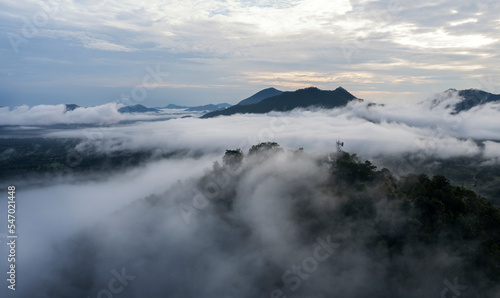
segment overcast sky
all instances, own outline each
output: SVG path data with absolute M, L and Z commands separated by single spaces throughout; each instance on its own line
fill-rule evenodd
M 342 86 L 358 97 L 380 102 L 424 100 L 433 93 L 452 88 L 462 89 L 473 88 L 499 93 L 500 3 L 496 1 L 411 1 L 405 0 L 383 1 L 313 0 L 272 1 L 264 0 L 240 1 L 196 1 L 186 0 L 156 1 L 101 0 L 65 1 L 26 1 L 0 0 L 0 105 L 75 103 L 86 107 L 125 99 L 148 106 L 161 106 L 171 103 L 189 105 L 225 102 L 233 104 L 264 88 L 272 86 L 282 90 L 292 90 L 310 86 L 331 89 Z

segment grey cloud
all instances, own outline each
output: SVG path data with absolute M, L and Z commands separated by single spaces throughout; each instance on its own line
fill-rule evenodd
M 450 104 L 460 100 L 454 92 L 443 95 L 436 94 L 434 98 L 443 96 L 437 107 L 432 105 L 430 101 L 419 104 L 398 104 L 370 106 L 366 103 L 355 103 L 341 109 L 308 111 L 297 110 L 287 113 L 271 113 L 267 115 L 239 115 L 209 119 L 190 118 L 132 124 L 115 127 L 92 128 L 86 129 L 87 133 L 97 132 L 105 136 L 96 148 L 104 152 L 115 150 L 133 150 L 148 148 L 162 148 L 166 150 L 195 149 L 215 152 L 229 148 L 236 148 L 244 144 L 248 146 L 264 141 L 275 141 L 289 148 L 304 147 L 319 153 L 334 149 L 337 137 L 345 140 L 348 151 L 354 151 L 367 157 L 418 152 L 428 156 L 448 157 L 453 156 L 474 156 L 484 151 L 476 142 L 484 140 L 499 141 L 500 137 L 496 128 L 500 125 L 497 120 L 498 104 L 488 104 L 452 116 Z M 50 137 L 70 137 L 83 138 L 82 130 L 61 130 L 45 134 Z
M 79 224 L 77 228 L 66 225 L 55 230 L 57 238 L 40 239 L 38 245 L 46 246 L 49 241 L 57 247 L 53 259 L 48 251 L 38 254 L 48 264 L 35 262 L 33 252 L 24 251 L 25 258 L 32 264 L 42 264 L 44 276 L 25 276 L 25 281 L 30 281 L 30 287 L 19 287 L 23 294 L 37 293 L 37 297 L 95 297 L 103 289 L 107 289 L 113 270 L 125 272 L 130 278 L 125 288 L 120 292 L 120 297 L 269 297 L 273 291 L 280 290 L 288 297 L 325 297 L 332 293 L 343 297 L 390 296 L 397 297 L 418 297 L 439 295 L 443 288 L 443 280 L 465 275 L 465 268 L 458 257 L 450 256 L 443 248 L 420 246 L 405 249 L 397 256 L 389 259 L 382 246 L 373 245 L 373 237 L 381 227 L 387 227 L 387 234 L 396 235 L 401 232 L 396 228 L 405 222 L 395 202 L 367 194 L 358 199 L 365 203 L 373 199 L 373 218 L 351 219 L 342 214 L 343 198 L 321 188 L 327 177 L 327 169 L 316 162 L 312 156 L 284 153 L 264 160 L 246 159 L 239 174 L 231 176 L 231 181 L 197 213 L 189 225 L 184 222 L 178 208 L 179 202 L 190 202 L 197 190 L 210 180 L 210 175 L 173 184 L 166 192 L 128 203 L 145 189 L 136 190 L 133 194 L 121 195 L 115 191 L 103 192 L 98 188 L 113 189 L 114 179 L 98 186 L 94 191 L 103 193 L 92 200 L 102 200 L 104 194 L 114 196 L 92 218 L 93 223 L 86 225 Z M 64 190 L 46 189 L 46 194 L 58 193 L 74 198 L 66 203 L 78 211 L 78 218 L 83 218 L 92 207 L 86 202 L 88 210 L 77 208 L 79 188 L 91 185 L 66 186 Z M 311 271 L 288 275 L 284 273 L 312 258 L 316 247 L 330 256 Z M 292 286 L 285 276 L 303 276 L 298 285 Z M 49 206 L 39 205 L 40 216 L 46 215 Z M 154 170 L 162 169 L 172 174 L 168 162 Z M 28 229 L 26 238 L 31 242 L 36 241 L 31 234 L 34 230 Z M 187 161 L 179 161 L 180 169 L 188 169 Z M 134 187 L 135 182 L 119 192 L 125 193 Z M 159 177 L 149 185 L 160 184 L 163 177 Z M 53 222 L 66 221 L 71 213 Z M 62 233 L 61 230 L 76 230 L 80 233 Z M 122 210 L 106 215 L 113 207 Z M 477 289 L 472 289 L 466 294 L 472 297 Z M 403 270 L 408 276 L 393 275 Z M 311 230 L 320 234 L 310 235 Z M 318 218 L 309 216 L 316 213 Z
M 380 223 L 391 228 L 404 221 L 393 202 L 379 197 L 373 207 L 374 220 L 334 221 L 343 202 L 342 197 L 322 188 L 329 170 L 317 161 L 317 157 L 334 150 L 337 137 L 345 142 L 345 150 L 376 161 L 378 165 L 390 164 L 409 156 L 422 159 L 461 156 L 478 156 L 487 163 L 499 163 L 497 105 L 488 104 L 453 116 L 448 105 L 458 101 L 455 91 L 432 96 L 440 100 L 414 105 L 372 105 L 357 103 L 335 110 L 296 110 L 286 113 L 273 112 L 267 115 L 238 115 L 208 119 L 189 118 L 82 129 L 61 129 L 51 132 L 41 131 L 41 136 L 83 138 L 75 149 L 84 152 L 90 148 L 99 152 L 151 149 L 167 151 L 185 149 L 201 152 L 202 158 L 167 159 L 105 177 L 94 172 L 94 179 L 59 180 L 55 177 L 47 177 L 47 185 L 18 191 L 23 204 L 19 209 L 19 218 L 31 223 L 23 227 L 24 242 L 19 251 L 28 267 L 20 267 L 19 283 L 31 286 L 19 288 L 21 294 L 51 297 L 94 297 L 107 288 L 115 270 L 135 277 L 119 294 L 124 297 L 137 297 L 165 295 L 172 297 L 252 297 L 269 296 L 273 290 L 281 290 L 288 296 L 320 296 L 330 292 L 349 297 L 383 296 L 389 291 L 395 297 L 422 297 L 442 293 L 444 279 L 462 278 L 463 267 L 459 259 L 438 248 L 420 247 L 404 250 L 400 256 L 392 260 L 384 255 L 383 250 L 365 248 Z M 247 152 L 249 146 L 267 140 L 277 141 L 288 150 L 267 160 L 247 159 L 238 175 L 230 176 L 229 183 L 219 186 L 219 195 L 197 205 L 200 209 L 187 225 L 179 209 L 180 202 L 193 207 L 193 199 L 210 182 L 221 181 L 205 173 L 227 148 L 241 148 Z M 286 271 L 312 258 L 317 242 L 316 236 L 340 244 L 327 260 L 300 281 L 300 287 L 294 292 L 282 277 Z M 309 227 L 318 227 L 318 220 L 307 216 L 312 213 L 322 214 L 320 219 L 332 223 L 332 229 L 313 237 L 307 233 Z M 409 284 L 391 271 L 412 267 Z M 42 114 L 61 113 L 61 107 L 52 106 Z M 300 147 L 306 148 L 302 156 L 286 152 Z M 95 118 L 96 110 L 86 110 Z
M 4 95 L 9 98 L 16 94 L 25 94 L 26 85 L 33 87 L 48 86 L 39 96 L 47 101 L 54 94 L 47 89 L 58 88 L 62 82 L 92 89 L 109 84 L 109 78 L 119 79 L 122 84 L 135 84 L 133 69 L 137 63 L 147 64 L 159 59 L 168 61 L 172 74 L 169 83 L 180 85 L 191 85 L 194 77 L 197 85 L 211 85 L 211 98 L 218 96 L 223 87 L 244 85 L 261 86 L 262 82 L 240 80 L 237 74 L 249 70 L 258 72 L 335 71 L 359 72 L 358 66 L 378 80 L 367 83 L 360 88 L 377 91 L 412 91 L 419 95 L 428 93 L 430 87 L 436 92 L 451 87 L 460 88 L 477 87 L 477 69 L 484 69 L 485 74 L 495 72 L 494 58 L 498 50 L 498 42 L 474 48 L 435 49 L 396 43 L 398 39 L 444 30 L 453 36 L 480 34 L 486 37 L 496 39 L 498 28 L 495 14 L 498 4 L 492 1 L 479 4 L 468 1 L 409 2 L 405 1 L 372 1 L 364 3 L 350 2 L 354 10 L 341 14 L 331 10 L 317 15 L 308 10 L 318 4 L 314 1 L 297 3 L 306 9 L 301 13 L 296 11 L 286 21 L 303 18 L 311 22 L 311 26 L 271 33 L 262 31 L 260 19 L 265 14 L 281 18 L 280 10 L 290 12 L 289 8 L 258 2 L 251 8 L 248 3 L 234 3 L 226 14 L 210 15 L 210 11 L 218 11 L 223 4 L 213 2 L 164 6 L 154 3 L 147 7 L 131 3 L 116 4 L 109 0 L 97 9 L 91 9 L 99 3 L 92 5 L 60 5 L 60 17 L 39 30 L 38 38 L 25 45 L 19 55 L 14 56 L 8 43 L 2 48 L 10 58 L 6 63 L 9 75 L 4 76 L 5 88 L 16 92 L 8 92 Z M 58 68 L 47 62 L 23 61 L 20 57 L 32 54 L 34 48 L 47 44 L 58 49 L 45 54 L 43 58 L 56 59 L 67 54 L 72 58 L 77 48 L 82 47 L 103 49 L 107 51 L 85 51 L 81 56 L 83 63 L 76 63 L 77 73 L 67 76 L 67 68 Z M 36 10 L 36 5 L 9 3 L 9 9 L 20 16 L 30 17 Z M 450 27 L 449 22 L 472 18 L 478 19 L 477 23 Z M 334 83 L 353 89 L 359 88 L 360 82 L 342 80 Z M 77 87 L 71 87 L 75 92 L 70 96 L 78 101 L 90 100 L 79 94 Z M 5 27 L 5 31 L 19 34 L 23 24 L 16 26 Z M 204 59 L 209 63 L 193 65 L 185 59 Z M 27 69 L 36 72 L 27 76 L 20 77 L 15 73 Z M 157 98 L 176 95 L 176 90 L 168 89 Z M 105 55 L 108 51 L 131 51 L 117 55 Z M 401 62 L 388 71 L 386 63 Z M 300 87 L 315 84 L 312 80 L 305 80 Z M 411 65 L 415 62 L 424 62 L 428 68 Z M 192 100 L 189 93 L 179 95 L 184 100 Z M 385 98 L 374 93 L 372 97 L 380 101 Z M 50 32 L 67 32 L 61 35 L 50 36 Z M 317 83 L 322 88 L 332 88 L 327 84 Z M 371 63 L 372 67 L 364 70 L 365 63 Z M 103 58 L 109 67 L 102 69 Z M 451 14 L 451 9 L 457 9 L 457 14 Z M 346 60 L 345 51 L 352 54 Z M 33 97 L 29 102 L 41 102 Z M 241 20 L 236 18 L 239 14 L 245 17 Z M 107 75 L 97 78 L 96 73 Z M 104 97 L 94 101 L 104 102 Z M 447 65 L 450 69 L 438 69 Z M 414 99 L 409 95 L 403 95 L 408 99 Z M 194 16 L 187 21 L 188 14 Z M 104 26 L 101 20 L 108 20 Z M 404 26 L 414 26 L 413 30 Z

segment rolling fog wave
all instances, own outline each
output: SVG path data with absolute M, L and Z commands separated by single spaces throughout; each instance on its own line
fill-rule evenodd
M 497 104 L 487 104 L 453 115 L 445 104 L 430 107 L 426 105 L 370 105 L 366 103 L 351 103 L 347 107 L 331 110 L 296 110 L 284 113 L 274 112 L 264 115 L 247 114 L 205 119 L 190 118 L 85 128 L 40 130 L 38 136 L 53 138 L 76 138 L 82 141 L 73 149 L 82 152 L 91 148 L 97 152 L 112 153 L 121 150 L 189 150 L 203 153 L 200 158 L 179 158 L 151 162 L 147 166 L 108 175 L 98 182 L 78 181 L 78 176 L 69 184 L 61 184 L 18 191 L 19 209 L 19 297 L 98 297 L 99 293 L 110 293 L 117 297 L 185 297 L 268 297 L 281 291 L 288 297 L 327 297 L 325 293 L 334 293 L 340 297 L 365 297 L 369 296 L 418 297 L 440 295 L 445 277 L 451 281 L 464 270 L 460 261 L 439 247 L 415 247 L 404 251 L 395 261 L 379 250 L 366 250 L 364 244 L 372 238 L 376 224 L 397 225 L 402 219 L 398 208 L 384 198 L 377 198 L 375 221 L 343 221 L 311 240 L 306 235 L 314 221 L 298 211 L 317 213 L 331 219 L 342 199 L 322 188 L 326 169 L 312 157 L 334 151 L 337 138 L 345 142 L 344 150 L 373 160 L 396 159 L 407 154 L 425 157 L 445 158 L 462 156 L 475 157 L 497 164 L 500 159 L 500 121 Z M 220 205 L 210 202 L 187 223 L 178 207 L 196 197 L 204 168 L 211 168 L 214 161 L 219 160 L 225 149 L 241 148 L 246 153 L 251 145 L 274 140 L 288 150 L 303 148 L 308 155 L 298 159 L 287 153 L 261 163 L 254 161 L 241 173 L 231 178 L 230 184 L 220 190 L 233 200 Z M 65 114 L 84 123 L 116 123 L 122 116 L 115 114 L 113 108 L 106 107 L 98 111 L 85 110 L 89 115 Z M 22 125 L 47 125 L 45 112 L 32 111 L 33 117 L 28 121 L 21 115 L 8 123 Z M 335 240 L 336 250 L 321 250 L 328 259 L 323 262 L 313 255 L 318 244 Z M 311 272 L 289 274 L 288 282 L 283 281 L 282 275 L 299 264 L 309 264 Z M 123 276 L 119 294 L 110 291 L 109 280 Z M 395 267 L 413 268 L 403 280 L 391 273 Z M 291 280 L 300 285 L 296 291 L 290 290 Z M 0 152 L 2 158 L 7 158 L 12 152 Z M 99 122 L 103 114 L 111 122 Z M 58 106 L 56 113 L 65 113 Z M 105 113 L 94 117 L 93 112 Z

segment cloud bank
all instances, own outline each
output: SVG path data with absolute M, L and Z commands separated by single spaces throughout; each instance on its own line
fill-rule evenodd
M 80 107 L 73 110 L 66 110 L 65 104 L 55 105 L 39 105 L 31 107 L 24 105 L 12 108 L 6 107 L 0 107 L 0 126 L 4 125 L 13 126 L 17 125 L 24 126 L 34 125 L 45 126 L 61 124 L 79 124 L 104 125 L 115 124 L 124 121 L 132 121 L 165 119 L 186 116 L 198 116 L 200 113 L 184 112 L 180 110 L 165 109 L 161 109 L 159 113 L 123 114 L 117 110 L 125 105 L 120 104 L 110 103 L 108 104 L 92 107 Z
M 406 246 L 396 255 L 388 255 L 386 246 L 376 238 L 381 231 L 388 237 L 401 237 L 406 220 L 402 215 L 399 203 L 378 195 L 376 190 L 356 194 L 358 205 L 346 205 L 345 197 L 324 187 L 331 178 L 326 167 L 307 154 L 285 153 L 269 157 L 248 158 L 239 170 L 226 172 L 215 169 L 202 176 L 189 169 L 207 162 L 187 160 L 159 164 L 141 173 L 130 173 L 101 183 L 49 188 L 37 194 L 24 192 L 18 195 L 29 197 L 33 204 L 24 206 L 24 214 L 18 214 L 34 223 L 31 228 L 26 227 L 24 249 L 19 251 L 31 269 L 19 274 L 29 287 L 19 285 L 19 294 L 42 297 L 99 297 L 112 294 L 122 297 L 302 297 L 358 297 L 375 296 L 410 297 L 437 296 L 447 289 L 444 281 L 456 280 L 467 288 L 464 297 L 473 297 L 479 293 L 493 298 L 496 289 L 489 284 L 490 290 L 468 287 L 464 278 L 467 274 L 466 266 L 459 257 L 451 255 L 446 246 Z M 175 178 L 194 174 L 195 178 L 172 183 Z M 63 216 L 51 217 L 52 212 L 65 206 Z M 36 234 L 37 228 L 50 228 L 51 233 Z M 155 194 L 144 199 L 134 200 L 149 193 Z M 160 184 L 169 188 L 162 193 Z M 135 174 L 143 174 L 142 178 L 134 179 Z M 48 223 L 43 217 L 54 218 Z M 90 193 L 82 190 L 91 188 Z
M 450 114 L 450 104 L 460 100 L 447 93 L 443 99 L 433 104 L 426 102 L 419 105 L 374 105 L 367 103 L 353 103 L 344 108 L 331 110 L 299 110 L 283 113 L 237 115 L 207 119 L 186 118 L 74 129 L 39 129 L 38 137 L 82 139 L 73 150 L 112 153 L 121 150 L 159 150 L 165 152 L 185 150 L 198 153 L 150 163 L 123 173 L 107 174 L 91 173 L 93 180 L 78 179 L 58 181 L 55 177 L 48 177 L 45 185 L 18 190 L 20 229 L 23 233 L 19 248 L 19 290 L 14 297 L 30 296 L 45 297 L 99 297 L 109 292 L 121 297 L 167 296 L 174 297 L 279 297 L 281 292 L 288 297 L 327 297 L 330 292 L 345 297 L 387 296 L 389 292 L 395 297 L 417 297 L 439 295 L 445 286 L 443 280 L 462 282 L 466 272 L 460 260 L 441 247 L 415 247 L 405 250 L 395 259 L 388 258 L 381 249 L 366 249 L 380 225 L 397 234 L 388 227 L 397 226 L 403 220 L 397 206 L 382 197 L 376 197 L 371 220 L 335 220 L 342 209 L 343 197 L 323 187 L 329 170 L 315 158 L 334 150 L 337 138 L 345 142 L 344 150 L 378 161 L 382 165 L 389 160 L 395 161 L 408 154 L 422 158 L 475 157 L 488 163 L 498 163 L 500 143 L 498 105 L 490 103 L 455 115 Z M 214 176 L 210 170 L 214 161 L 219 160 L 225 149 L 242 148 L 246 153 L 250 146 L 268 140 L 277 142 L 287 149 L 283 154 L 264 160 L 248 160 L 239 174 Z M 21 106 L 17 123 L 42 125 L 49 114 L 67 115 L 62 106 L 43 106 L 34 110 Z M 89 123 L 106 123 L 100 117 L 115 115 L 116 106 L 82 109 L 83 114 L 63 116 L 68 121 L 88 119 Z M 318 222 L 327 221 L 334 227 L 312 237 L 306 233 L 318 226 Z M 201 191 L 213 191 L 217 184 L 219 195 L 207 202 L 199 197 Z M 396 269 L 413 268 L 404 279 L 391 273 Z M 196 205 L 200 212 L 190 213 L 187 225 L 185 211 Z M 287 152 L 304 147 L 304 155 Z M 16 152 L 5 151 L 1 157 L 7 159 Z M 481 289 L 469 289 L 473 298 Z M 299 264 L 310 271 L 296 271 Z M 310 214 L 322 214 L 320 219 Z
M 240 148 L 246 150 L 252 145 L 266 141 L 275 141 L 286 147 L 297 149 L 301 147 L 316 153 L 334 151 L 336 139 L 342 139 L 345 143 L 345 150 L 370 158 L 408 153 L 431 157 L 446 158 L 456 156 L 481 156 L 490 159 L 496 156 L 490 148 L 500 140 L 498 113 L 500 104 L 490 103 L 456 114 L 452 114 L 453 104 L 460 100 L 454 92 L 445 94 L 439 94 L 443 97 L 437 101 L 426 101 L 420 104 L 407 104 L 375 105 L 365 102 L 352 103 L 343 108 L 328 110 L 315 109 L 311 110 L 295 110 L 287 113 L 273 112 L 265 115 L 251 114 L 238 115 L 208 119 L 190 118 L 151 122 L 145 122 L 119 126 L 55 131 L 44 135 L 48 137 L 74 137 L 83 139 L 81 147 L 85 147 L 84 143 L 90 143 L 102 152 L 111 152 L 115 150 L 135 150 L 147 148 L 173 150 L 188 149 L 215 152 L 220 152 L 228 148 Z M 97 141 L 93 138 L 87 135 L 99 136 Z M 491 143 L 480 143 L 487 140 Z

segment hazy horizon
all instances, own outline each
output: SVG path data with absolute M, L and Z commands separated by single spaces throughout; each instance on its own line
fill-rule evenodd
M 13 108 L 23 106 L 30 106 L 30 107 L 47 105 L 52 106 L 74 104 L 78 105 L 80 107 L 95 107 L 113 103 L 125 106 L 141 105 L 150 108 L 163 108 L 169 105 L 174 105 L 190 107 L 207 105 L 212 104 L 222 104 L 227 103 L 232 105 L 236 105 L 241 101 L 263 90 L 270 88 L 274 88 L 281 91 L 290 92 L 297 91 L 295 90 L 281 90 L 273 86 L 272 86 L 259 90 L 245 97 L 228 101 L 210 102 L 202 102 L 195 105 L 191 104 L 171 102 L 164 102 L 159 105 L 148 105 L 148 102 L 139 101 L 135 101 L 131 98 L 127 99 L 118 99 L 100 104 L 91 105 L 87 105 L 77 102 L 61 102 L 49 104 L 47 103 L 42 103 L 33 105 L 21 104 L 9 105 L 3 106 Z M 369 102 L 384 104 L 390 103 L 401 104 L 416 104 L 435 99 L 437 97 L 449 90 L 462 90 L 473 89 L 488 92 L 487 89 L 494 92 L 497 90 L 486 84 L 482 86 L 485 89 L 475 88 L 457 88 L 451 87 L 445 90 L 424 95 L 424 97 L 409 101 L 403 102 L 405 101 L 385 100 L 373 100 L 369 98 L 364 98 L 354 95 L 358 98 L 365 100 Z M 336 86 L 338 87 L 322 90 L 333 90 L 342 86 Z M 299 89 L 301 89 L 313 87 L 318 88 L 315 86 L 310 86 Z M 348 92 L 353 93 L 349 89 Z

